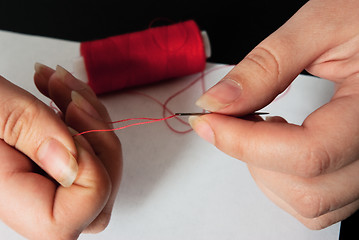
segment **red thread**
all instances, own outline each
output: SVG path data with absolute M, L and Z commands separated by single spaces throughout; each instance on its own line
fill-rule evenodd
M 173 94 L 168 98 L 163 103 L 157 99 L 147 94 L 141 92 L 133 91 L 127 92 L 130 93 L 140 95 L 150 99 L 155 102 L 162 107 L 163 111 L 162 112 L 162 117 L 166 119 L 166 114 L 169 113 L 170 115 L 174 115 L 174 112 L 167 107 L 167 106 L 171 100 L 172 100 L 179 95 L 187 90 L 199 81 L 201 81 L 201 94 L 203 94 L 205 90 L 204 80 L 204 76 L 205 76 L 204 72 L 201 72 L 200 76 L 196 78 L 186 86 L 182 88 L 178 91 Z M 178 130 L 171 126 L 168 121 L 169 119 L 164 120 L 168 128 L 172 131 L 179 134 L 184 134 L 192 131 L 192 129 L 188 123 L 181 118 L 175 116 L 175 119 L 181 123 L 182 124 L 188 127 L 188 129 L 184 130 Z
M 173 114 L 173 112 L 169 110 L 167 106 L 171 100 L 172 101 L 176 97 L 192 87 L 193 86 L 198 82 L 200 81 L 201 85 L 201 96 L 206 90 L 205 81 L 205 77 L 209 74 L 213 72 L 224 68 L 233 67 L 233 65 L 223 65 L 221 66 L 215 67 L 205 72 L 204 71 L 200 73 L 200 76 L 196 78 L 186 86 L 181 89 L 169 97 L 163 104 L 163 110 L 162 114 L 164 118 L 165 117 L 167 111 L 169 114 Z M 183 121 L 183 119 L 181 118 L 175 118 L 179 121 L 185 125 L 188 126 L 188 129 L 183 131 L 175 129 L 175 128 L 171 126 L 169 122 L 166 119 L 165 122 L 168 128 L 175 133 L 184 134 L 191 132 L 193 130 L 187 122 Z
M 90 130 L 79 133 L 73 136 L 77 136 L 93 132 L 103 132 L 114 131 L 124 129 L 130 127 L 135 126 L 157 122 L 161 121 L 165 121 L 168 128 L 175 133 L 184 134 L 192 131 L 192 129 L 186 121 L 181 118 L 176 116 L 172 110 L 167 107 L 170 101 L 190 88 L 200 81 L 201 83 L 201 94 L 203 94 L 205 90 L 205 77 L 209 74 L 220 69 L 229 67 L 233 67 L 233 65 L 222 65 L 224 66 L 215 67 L 211 69 L 206 72 L 201 72 L 200 76 L 196 78 L 187 85 L 182 88 L 176 92 L 166 99 L 163 103 L 156 98 L 144 93 L 136 91 L 130 91 L 126 93 L 133 94 L 143 96 L 151 100 L 160 105 L 163 109 L 162 114 L 164 118 L 132 118 L 115 121 L 108 124 L 113 124 L 135 120 L 148 120 L 148 121 L 130 124 L 125 126 L 109 129 L 102 129 Z M 189 127 L 187 130 L 178 130 L 171 126 L 168 120 L 172 119 L 172 118 L 177 120 L 181 123 Z M 290 90 L 291 85 L 282 94 L 273 101 L 276 101 L 284 97 Z M 171 116 L 165 116 L 168 112 Z
M 164 117 L 160 118 L 132 118 L 115 121 L 108 124 L 112 124 L 130 121 L 135 120 L 150 120 L 143 122 L 135 123 L 120 127 L 116 128 L 108 129 L 102 129 L 90 130 L 79 133 L 73 136 L 77 136 L 89 133 L 96 132 L 105 132 L 121 130 L 129 127 L 146 124 L 162 121 L 164 121 L 169 129 L 173 132 L 180 134 L 185 134 L 191 132 L 192 130 L 188 123 L 181 118 L 176 116 L 173 111 L 168 108 L 168 103 L 176 97 L 192 87 L 200 81 L 201 83 L 201 94 L 203 94 L 205 90 L 205 76 L 215 71 L 222 69 L 223 68 L 232 67 L 234 66 L 224 65 L 223 66 L 215 67 L 211 69 L 206 72 L 201 72 L 199 77 L 197 77 L 187 85 L 182 88 L 176 92 L 166 99 L 163 103 L 156 98 L 144 93 L 136 91 L 129 91 L 128 94 L 134 94 L 143 96 L 151 100 L 160 105 L 163 109 L 162 116 Z M 178 130 L 171 126 L 168 120 L 173 118 L 188 127 L 188 129 L 184 130 Z M 168 112 L 171 116 L 165 116 Z
M 162 121 L 164 121 L 175 117 L 175 115 L 172 115 L 168 117 L 156 119 L 158 118 L 131 118 L 117 121 L 111 122 L 109 123 L 117 123 L 135 120 L 150 120 L 148 121 L 135 123 L 120 127 L 116 128 L 106 129 L 99 129 L 89 130 L 73 135 L 73 137 L 89 133 L 98 132 L 110 132 L 124 129 L 130 127 L 135 126 L 152 123 Z
M 202 37 L 199 29 L 197 25 L 193 20 L 183 22 L 167 26 L 153 27 L 143 31 L 125 34 L 104 39 L 86 42 L 81 43 L 80 48 L 81 54 L 84 58 L 90 86 L 97 94 L 133 87 L 145 85 L 176 77 L 179 77 L 203 71 L 206 63 L 206 57 Z

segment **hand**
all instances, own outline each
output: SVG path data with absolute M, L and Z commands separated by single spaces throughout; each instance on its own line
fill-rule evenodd
M 213 114 L 190 118 L 191 125 L 198 134 L 226 153 L 247 163 L 254 180 L 268 197 L 311 229 L 321 229 L 346 218 L 359 208 L 359 183 L 358 179 L 359 165 L 359 50 L 359 1 L 351 0 L 340 1 L 330 0 L 311 0 L 305 5 L 285 24 L 262 42 L 254 49 L 216 85 L 205 93 L 196 103 L 203 108 L 220 114 Z M 315 75 L 334 81 L 338 85 L 331 101 L 308 116 L 301 126 L 290 124 L 280 117 L 275 117 L 270 121 L 247 121 L 223 115 L 244 115 L 255 111 L 267 105 L 280 93 L 285 90 L 297 75 L 305 68 Z
M 48 67 L 37 64 L 36 68 L 35 81 L 41 92 L 50 97 L 60 108 L 64 114 L 64 119 L 59 118 L 52 110 L 27 92 L 13 85 L 4 79 L 0 78 L 1 104 L 0 118 L 1 130 L 0 152 L 2 164 L 0 172 L 0 188 L 1 192 L 0 205 L 0 218 L 12 228 L 29 239 L 76 239 L 81 232 L 97 232 L 102 230 L 108 225 L 114 201 L 118 190 L 122 164 L 121 147 L 118 138 L 112 133 L 95 134 L 71 138 L 75 130 L 68 130 L 67 125 L 78 131 L 83 131 L 91 128 L 108 128 L 109 117 L 105 109 L 88 87 L 63 69 L 59 67 L 56 72 Z M 76 87 L 77 92 L 72 92 L 71 87 Z

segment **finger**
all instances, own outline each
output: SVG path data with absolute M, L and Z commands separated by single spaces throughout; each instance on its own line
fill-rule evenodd
M 56 70 L 47 81 L 49 94 L 51 98 L 60 108 L 66 115 L 65 119 L 68 125 L 80 132 L 92 129 L 109 129 L 110 118 L 105 108 L 90 88 L 84 83 L 75 78 L 71 74 L 61 67 L 57 66 Z M 109 222 L 113 206 L 119 187 L 122 170 L 122 156 L 121 145 L 117 137 L 114 133 L 108 132 L 100 134 L 88 134 L 84 136 L 89 142 L 94 150 L 96 155 L 101 159 L 110 176 L 112 184 L 112 190 L 109 200 L 100 215 L 87 227 L 86 232 L 98 232 Z
M 351 203 L 339 209 L 329 212 L 318 217 L 312 218 L 308 218 L 303 216 L 299 213 L 289 204 L 281 198 L 279 197 L 268 188 L 260 181 L 255 181 L 259 187 L 268 198 L 281 208 L 293 216 L 303 224 L 307 227 L 314 230 L 319 230 L 327 227 L 333 224 L 345 219 L 354 213 L 359 207 L 359 200 Z
M 123 169 L 121 168 L 112 169 L 112 171 L 109 171 L 105 168 L 109 166 L 103 166 L 111 182 L 107 183 L 104 187 L 109 189 L 109 195 L 106 199 L 104 206 L 100 206 L 100 211 L 94 219 L 93 218 L 82 232 L 85 233 L 97 233 L 102 231 L 106 228 L 109 223 L 111 216 L 113 205 L 118 191 L 119 185 L 119 181 L 121 177 L 121 171 L 115 171 Z M 78 135 L 77 131 L 71 128 L 70 127 L 71 134 L 76 135 L 76 141 L 83 149 L 89 153 L 94 157 L 97 156 L 90 144 L 85 138 L 84 136 Z M 115 167 L 117 162 L 122 164 L 122 159 L 114 159 L 115 154 L 115 150 L 111 155 L 112 156 L 111 160 L 115 163 L 110 167 Z M 108 174 L 115 174 L 117 182 Z M 101 158 L 95 158 L 101 161 Z
M 102 212 L 98 217 L 86 230 L 89 232 L 97 232 L 98 226 L 106 226 L 109 222 L 114 202 L 119 188 L 122 172 L 122 154 L 121 145 L 116 135 L 112 132 L 104 132 L 100 133 L 90 133 L 85 135 L 86 139 L 90 142 L 96 154 L 102 161 L 110 177 L 112 185 L 112 191 L 108 201 Z M 107 129 L 109 125 L 99 120 L 95 117 L 88 113 L 92 113 L 87 108 L 92 108 L 87 100 L 83 99 L 80 94 L 75 100 L 75 102 L 70 103 L 66 115 L 66 121 L 67 123 L 81 132 L 91 129 Z
M 311 65 L 306 68 L 306 70 L 314 75 L 318 76 L 322 78 L 334 81 L 340 82 L 346 79 L 359 71 L 359 55 L 358 57 L 359 49 L 359 31 L 357 35 L 340 45 L 333 48 L 326 52 L 317 59 Z
M 260 183 L 266 187 L 277 196 L 287 203 L 300 215 L 307 218 L 315 218 L 330 212 L 334 211 L 352 203 L 359 199 L 359 182 L 356 181 L 359 168 L 359 161 L 355 161 L 355 162 L 341 169 L 331 173 L 312 178 L 304 178 L 286 174 L 275 172 L 254 167 L 248 166 L 255 181 Z
M 4 142 L 0 141 L 0 148 L 1 162 L 6 167 L 1 169 L 0 180 L 0 189 L 2 193 L 2 198 L 0 198 L 0 216 L 7 224 L 26 237 L 32 239 L 76 239 L 81 232 L 87 226 L 95 219 L 103 208 L 109 197 L 111 185 L 108 175 L 101 162 L 92 154 L 85 150 L 81 145 L 83 139 L 79 138 L 77 143 L 78 153 L 78 161 L 79 169 L 77 177 L 74 183 L 71 187 L 66 188 L 59 186 L 46 177 L 33 172 L 29 159 L 24 155 L 13 148 Z M 16 211 L 11 207 L 16 206 Z M 11 206 L 9 209 L 9 202 L 11 202 Z
M 305 164 L 309 164 L 311 151 L 310 150 L 313 145 L 308 138 L 306 132 L 302 127 L 285 123 L 277 122 L 268 122 L 264 121 L 254 122 L 218 114 L 207 114 L 206 116 L 198 117 L 190 117 L 189 122 L 198 135 L 214 145 L 223 152 L 229 155 L 248 163 L 265 169 L 289 173 L 297 175 L 307 175 L 312 173 L 306 172 L 310 167 Z
M 107 122 L 110 122 L 110 118 L 106 109 L 103 105 L 98 99 L 95 94 L 89 86 L 85 83 L 79 80 L 66 70 L 60 66 L 57 66 L 53 74 L 41 80 L 37 80 L 39 85 L 43 88 L 47 88 L 48 95 L 55 103 L 61 110 L 62 112 L 66 112 L 68 104 L 72 101 L 71 96 L 71 92 L 75 91 L 81 94 L 85 98 L 86 98 L 99 114 L 100 118 Z M 42 70 L 46 70 L 47 66 L 44 66 L 37 69 L 39 70 L 38 75 L 46 75 L 46 73 L 43 73 Z
M 92 129 L 109 129 L 110 118 L 106 109 L 93 92 L 87 85 L 74 77 L 67 71 L 58 65 L 56 70 L 47 81 L 50 98 L 59 106 L 62 111 L 66 113 L 65 119 L 68 125 L 80 132 Z M 84 136 L 90 143 L 96 154 L 103 163 L 110 176 L 112 184 L 112 191 L 109 200 L 101 213 L 91 224 L 86 230 L 88 232 L 96 232 L 103 229 L 101 228 L 107 225 L 110 219 L 113 206 L 118 190 L 120 182 L 122 170 L 122 156 L 121 145 L 116 135 L 111 132 L 97 134 L 87 134 Z
M 75 130 L 82 131 L 93 129 L 108 129 L 111 120 L 107 111 L 103 104 L 99 100 L 91 89 L 84 83 L 77 79 L 67 71 L 58 65 L 56 70 L 52 76 L 48 80 L 48 91 L 51 97 L 57 105 L 61 106 L 62 110 L 67 113 L 66 119 L 71 122 L 70 126 L 79 126 Z M 109 141 L 104 141 L 108 138 L 114 141 L 111 142 L 118 142 L 118 139 L 114 133 L 106 133 L 95 135 L 84 135 L 90 142 L 96 153 L 107 152 L 106 149 Z M 69 108 L 70 102 L 75 105 Z M 86 118 L 90 116 L 90 120 Z M 71 111 L 71 109 L 76 111 Z
M 279 116 L 268 116 L 270 117 L 266 117 L 265 120 L 265 121 L 270 122 L 286 123 L 288 122 L 283 118 Z
M 294 175 L 310 177 L 334 171 L 359 159 L 359 124 L 359 110 L 356 105 L 359 100 L 359 96 L 355 93 L 359 92 L 359 76 L 349 79 L 341 84 L 330 103 L 325 105 L 314 112 L 305 120 L 302 126 L 298 126 L 281 122 L 253 122 L 222 115 L 212 114 L 195 118 L 190 118 L 192 126 L 197 133 L 224 152 L 236 158 L 256 166 L 270 170 L 278 171 Z
M 51 98 L 58 104 L 63 106 L 64 109 L 66 105 L 66 122 L 72 127 L 80 132 L 92 129 L 108 129 L 110 120 L 109 114 L 103 104 L 98 99 L 91 89 L 84 83 L 74 77 L 62 67 L 58 66 L 55 73 L 54 73 L 49 80 L 49 90 Z M 105 132 L 107 133 L 93 134 L 88 134 L 84 136 L 88 140 L 98 156 L 105 161 L 105 167 L 108 157 L 108 153 L 121 152 L 121 147 L 117 136 L 112 132 Z M 112 161 L 110 159 L 109 164 L 109 170 L 118 168 L 111 165 Z M 109 151 L 110 147 L 113 151 Z
M 346 0 L 341 8 L 337 8 L 337 1 L 332 0 L 328 1 L 312 0 L 305 5 L 286 23 L 262 42 L 255 48 L 215 86 L 209 90 L 197 101 L 197 105 L 212 112 L 235 115 L 242 115 L 250 113 L 267 105 L 279 94 L 286 89 L 293 80 L 305 67 L 309 65 L 317 58 L 329 49 L 341 43 L 343 39 L 347 39 L 355 35 L 358 31 L 352 22 L 358 22 L 359 18 L 356 12 L 359 2 Z M 310 26 L 310 28 L 302 27 L 306 25 Z M 335 14 L 336 18 L 331 18 Z M 324 13 L 318 15 L 318 12 Z
M 67 186 L 71 185 L 75 178 L 77 173 L 76 150 L 73 140 L 64 123 L 46 105 L 24 90 L 14 85 L 0 76 L 0 92 L 1 96 L 0 103 L 0 138 L 10 145 L 24 153 L 61 184 Z
M 38 63 L 35 64 L 35 68 L 34 81 L 36 86 L 41 93 L 46 96 L 49 97 L 48 88 L 48 80 L 55 71 L 51 68 L 42 64 Z
M 61 188 L 57 190 L 56 202 L 57 200 L 61 206 L 54 210 L 54 216 L 60 222 L 66 221 L 66 215 L 70 215 L 75 216 L 71 222 L 65 223 L 76 229 L 85 230 L 88 226 L 92 226 L 93 232 L 99 232 L 105 229 L 110 219 L 106 214 L 108 213 L 105 209 L 111 197 L 113 190 L 111 178 L 108 173 L 108 171 L 101 160 L 97 156 L 92 154 L 80 145 L 82 144 L 77 144 L 80 162 L 79 163 L 79 175 L 73 185 L 69 189 L 65 188 Z M 84 138 L 80 136 L 75 140 L 78 142 L 84 141 Z M 74 198 L 74 194 L 79 197 Z

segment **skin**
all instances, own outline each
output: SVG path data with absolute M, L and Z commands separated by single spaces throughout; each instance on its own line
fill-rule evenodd
M 286 23 L 257 46 L 216 85 L 205 93 L 197 102 L 199 106 L 215 113 L 204 116 L 191 118 L 190 123 L 198 134 L 224 152 L 247 163 L 249 169 L 254 179 L 263 192 L 280 207 L 291 214 L 310 229 L 322 229 L 348 217 L 359 208 L 359 182 L 357 176 L 359 169 L 359 109 L 357 105 L 359 101 L 359 2 L 354 0 L 311 0 L 305 5 Z M 330 102 L 310 114 L 300 126 L 290 124 L 280 117 L 274 117 L 267 121 L 248 121 L 225 115 L 244 115 L 255 111 L 267 105 L 280 93 L 286 89 L 293 80 L 304 68 L 314 75 L 336 82 L 336 91 Z
M 311 0 L 284 25 L 256 47 L 217 85 L 206 93 L 196 104 L 216 113 L 190 119 L 191 125 L 199 135 L 226 153 L 246 162 L 255 181 L 268 197 L 312 230 L 324 228 L 349 216 L 359 208 L 359 182 L 356 177 L 359 170 L 359 109 L 356 105 L 359 101 L 359 13 L 359 2 L 355 0 Z M 90 134 L 73 138 L 74 130 L 68 130 L 67 125 L 78 131 L 109 128 L 110 120 L 106 110 L 89 88 L 59 66 L 56 70 L 37 64 L 34 79 L 39 90 L 54 101 L 62 113 L 61 118 L 33 96 L 0 77 L 0 157 L 2 165 L 0 172 L 0 218 L 11 227 L 29 239 L 75 239 L 83 232 L 100 232 L 107 226 L 120 181 L 122 167 L 121 144 L 113 133 Z M 228 115 L 245 115 L 265 106 L 284 90 L 304 68 L 315 75 L 334 81 L 338 85 L 331 101 L 311 114 L 300 126 L 289 124 L 282 118 L 276 116 L 268 121 L 253 121 L 234 118 Z
M 74 133 L 92 129 L 100 129 L 109 128 L 110 119 L 106 110 L 88 86 L 75 78 L 63 68 L 58 67 L 56 71 L 43 65 L 37 64 L 34 78 L 36 84 L 41 92 L 52 99 L 62 112 L 61 118 L 52 110 L 33 96 L 4 79 L 0 77 L 1 101 L 1 124 L 0 157 L 2 165 L 0 172 L 0 190 L 2 194 L 0 201 L 0 218 L 13 229 L 29 239 L 77 239 L 82 232 L 96 233 L 103 230 L 109 222 L 114 201 L 119 187 L 122 169 L 122 155 L 120 142 L 114 133 L 91 134 L 73 137 Z M 53 157 L 57 154 L 38 154 L 43 144 L 63 158 Z M 68 170 L 61 172 L 61 168 Z M 56 165 L 55 169 L 52 164 Z

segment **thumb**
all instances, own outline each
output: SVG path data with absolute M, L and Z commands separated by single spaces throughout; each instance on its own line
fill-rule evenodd
M 338 7 L 337 1 L 329 0 L 312 0 L 305 5 L 289 20 L 280 28 L 263 41 L 255 48 L 236 66 L 216 85 L 209 90 L 197 101 L 197 105 L 209 111 L 226 114 L 241 115 L 247 114 L 259 109 L 270 103 L 276 96 L 286 89 L 296 76 L 307 66 L 326 51 L 331 48 L 339 44 L 356 32 L 349 22 L 354 20 L 349 12 L 357 11 L 355 5 L 354 1 L 346 1 Z
M 56 115 L 53 111 L 31 94 L 9 82 L 4 78 L 0 76 L 0 138 L 27 156 L 31 159 L 63 186 L 70 186 L 74 181 L 77 175 L 78 168 L 76 160 L 76 148 L 72 138 L 65 124 Z

